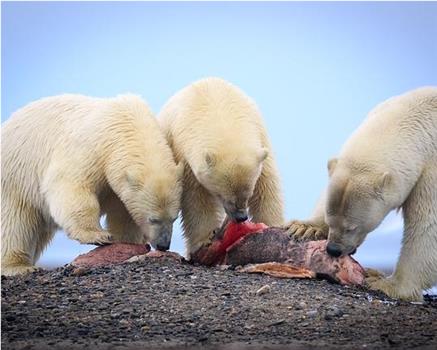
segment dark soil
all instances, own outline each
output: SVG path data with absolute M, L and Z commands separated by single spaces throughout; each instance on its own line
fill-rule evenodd
M 406 348 L 437 349 L 437 300 L 427 297 L 422 305 L 394 301 L 358 287 L 346 287 L 319 280 L 278 279 L 273 277 L 240 273 L 236 271 L 196 266 L 166 258 L 156 258 L 140 262 L 90 269 L 66 267 L 50 271 L 38 271 L 23 277 L 2 277 L 2 337 L 1 341 L 2 349 L 128 349 L 189 348 L 206 347 L 210 349 L 271 349 Z M 271 289 L 262 295 L 255 292 L 268 284 Z

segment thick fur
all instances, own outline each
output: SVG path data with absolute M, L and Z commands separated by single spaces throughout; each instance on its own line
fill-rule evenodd
M 157 123 L 148 107 L 139 97 L 128 95 L 110 99 L 91 98 L 77 95 L 63 95 L 38 100 L 17 111 L 2 125 L 2 156 L 1 165 L 2 177 L 1 230 L 2 274 L 11 275 L 33 270 L 36 262 L 58 228 L 63 228 L 69 237 L 83 243 L 105 244 L 112 240 L 138 243 L 148 241 L 156 245 L 167 245 L 171 236 L 172 222 L 177 215 L 180 203 L 182 167 L 177 167 L 171 151 Z M 100 216 L 107 213 L 107 231 L 100 226 Z
M 345 144 L 338 158 L 331 160 L 328 164 L 330 179 L 327 193 L 319 204 L 312 219 L 303 222 L 295 221 L 288 225 L 291 234 L 305 238 L 328 238 L 333 247 L 345 254 L 353 252 L 364 240 L 367 234 L 376 228 L 391 210 L 401 208 L 404 219 L 404 233 L 401 253 L 394 273 L 391 277 L 371 276 L 367 281 L 371 288 L 382 290 L 389 296 L 409 300 L 422 300 L 422 289 L 428 289 L 437 282 L 437 87 L 427 87 L 418 89 L 390 99 L 379 105 L 371 112 L 366 120 Z
M 160 113 L 158 118 L 178 161 L 183 162 L 185 166 L 181 207 L 188 256 L 209 240 L 212 232 L 222 224 L 226 213 L 232 218 L 236 213 L 248 210 L 254 221 L 273 226 L 283 224 L 283 203 L 278 172 L 266 130 L 261 115 L 254 102 L 235 86 L 219 78 L 206 78 L 190 85 L 179 92 L 169 100 Z

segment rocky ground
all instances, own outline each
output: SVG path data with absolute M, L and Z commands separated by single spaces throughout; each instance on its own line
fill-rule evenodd
M 279 279 L 263 275 L 254 275 L 218 268 L 209 268 L 182 263 L 166 258 L 154 258 L 145 261 L 92 269 L 65 267 L 50 271 L 39 271 L 23 277 L 2 277 L 1 349 L 120 349 L 200 348 L 219 349 L 277 349 L 406 348 L 437 349 L 437 300 L 428 296 L 422 306 L 395 301 L 357 287 L 346 287 L 319 280 Z

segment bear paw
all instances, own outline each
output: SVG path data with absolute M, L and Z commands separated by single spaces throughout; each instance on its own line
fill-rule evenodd
M 319 224 L 309 221 L 305 221 L 293 220 L 287 224 L 282 227 L 290 237 L 296 240 L 322 240 L 327 239 L 329 230 L 328 225 L 324 224 Z
M 4 276 L 13 276 L 17 275 L 30 273 L 35 271 L 39 269 L 35 266 L 23 265 L 8 266 L 3 265 L 1 269 L 1 275 Z
M 421 293 L 415 290 L 404 288 L 397 282 L 393 276 L 388 277 L 384 277 L 383 274 L 375 270 L 369 269 L 366 271 L 368 276 L 365 280 L 365 284 L 367 285 L 369 289 L 374 290 L 381 291 L 391 298 L 396 299 L 400 299 L 406 301 L 415 302 L 419 302 L 423 301 L 423 297 Z
M 102 245 L 111 244 L 112 242 L 112 237 L 110 233 L 106 231 L 83 231 L 81 232 L 75 232 L 75 234 L 70 235 L 70 238 L 74 239 L 81 243 L 82 244 L 87 244 Z

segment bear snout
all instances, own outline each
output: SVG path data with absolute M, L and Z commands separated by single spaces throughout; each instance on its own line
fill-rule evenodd
M 342 250 L 341 246 L 335 243 L 331 242 L 330 241 L 327 245 L 326 250 L 329 255 L 336 258 L 341 256 L 342 254 Z
M 165 251 L 169 250 L 170 246 L 170 244 L 157 244 L 156 249 L 160 251 Z
M 240 209 L 232 213 L 233 214 L 232 217 L 237 223 L 240 223 L 248 220 L 248 213 L 246 209 Z

